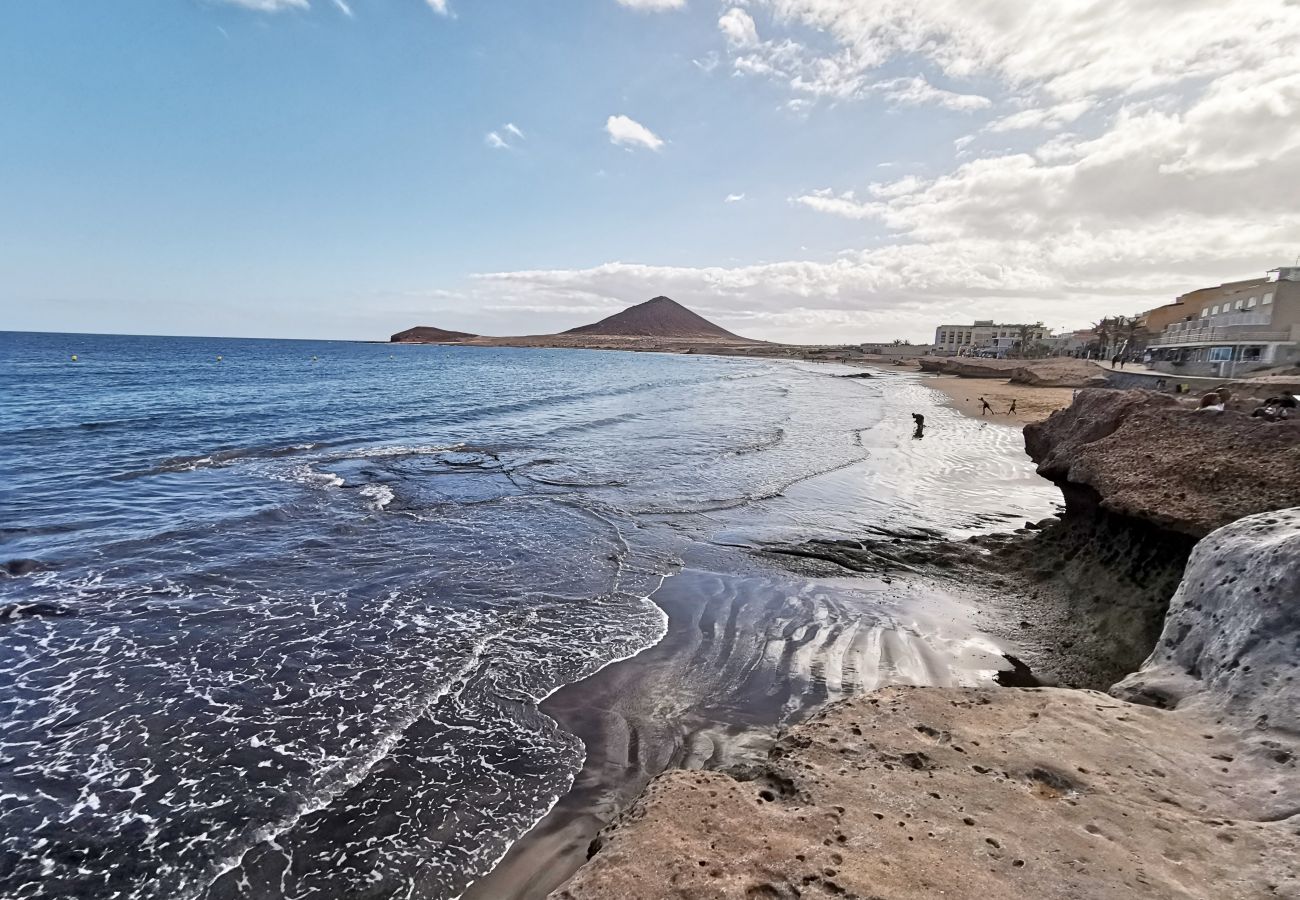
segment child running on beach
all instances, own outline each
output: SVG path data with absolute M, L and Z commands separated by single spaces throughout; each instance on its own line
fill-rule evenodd
M 1008 416 L 1016 414 L 1017 404 L 1017 400 L 1013 398 L 1008 409 L 1007 414 Z
M 987 413 L 995 413 L 993 409 L 987 400 L 987 399 L 981 396 L 979 399 L 982 405 L 981 410 L 981 416 L 983 416 Z

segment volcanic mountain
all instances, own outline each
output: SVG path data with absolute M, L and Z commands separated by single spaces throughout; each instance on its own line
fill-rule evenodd
M 431 343 L 450 343 L 459 342 L 476 336 L 472 334 L 442 329 L 428 326 L 417 326 L 390 336 L 390 342 Z
M 726 342 L 748 342 L 748 340 L 727 331 L 665 296 L 659 296 L 594 323 L 564 331 L 564 335 L 579 335 L 629 337 L 654 337 L 674 339 L 705 339 Z

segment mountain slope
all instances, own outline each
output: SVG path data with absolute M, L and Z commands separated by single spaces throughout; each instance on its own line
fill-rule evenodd
M 706 339 L 744 342 L 748 340 L 722 328 L 667 297 L 659 296 L 610 316 L 598 322 L 568 330 L 562 333 L 572 335 L 593 335 L 627 337 L 654 337 L 688 339 Z

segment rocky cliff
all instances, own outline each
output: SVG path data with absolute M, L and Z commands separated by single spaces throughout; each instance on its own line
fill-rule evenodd
M 1068 504 L 1095 501 L 1102 509 L 1198 538 L 1250 513 L 1300 506 L 1300 420 L 1270 424 L 1241 413 L 1197 411 L 1164 394 L 1138 390 L 1124 391 L 1098 389 L 1081 391 L 1073 404 L 1041 423 L 1025 426 L 1026 448 L 1041 475 L 1063 486 Z

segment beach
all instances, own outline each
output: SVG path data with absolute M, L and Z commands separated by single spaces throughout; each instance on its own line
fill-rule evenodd
M 1300 570 L 1300 493 L 1285 476 L 1300 460 L 1300 423 L 1265 424 L 1237 412 L 1209 417 L 1153 392 L 1085 389 L 1067 411 L 1025 431 L 1025 449 L 1066 495 L 1060 515 L 961 541 L 925 534 L 816 539 L 779 549 L 802 574 L 854 571 L 879 582 L 903 581 L 964 599 L 982 632 L 1002 633 L 1019 654 L 994 688 L 929 679 L 912 687 L 883 686 L 829 703 L 783 732 L 764 759 L 747 766 L 705 772 L 671 771 L 659 777 L 591 847 L 598 852 L 558 894 L 562 900 L 887 896 L 901 900 L 1137 896 L 1181 900 L 1217 893 L 1235 897 L 1294 896 L 1300 888 L 1300 857 L 1295 853 L 1297 725 L 1294 595 Z M 1215 478 L 1203 479 L 1189 458 L 1214 468 Z
M 968 416 L 981 417 L 982 406 L 979 397 L 987 398 L 994 411 L 984 416 L 1020 425 L 1041 421 L 1056 411 L 1069 406 L 1078 389 L 1071 388 L 1014 384 L 1000 379 L 980 378 L 965 378 L 953 375 L 933 375 L 926 378 L 923 384 L 944 395 L 946 404 Z M 1013 400 L 1016 404 L 1016 413 L 1007 414 Z
M 540 709 L 584 742 L 587 757 L 572 789 L 543 820 L 510 849 L 503 862 L 465 894 L 466 900 L 542 900 L 583 865 L 600 831 L 629 807 L 654 777 L 669 769 L 732 769 L 761 764 L 781 731 L 831 702 L 891 684 L 950 686 L 988 684 L 999 669 L 1012 669 L 1002 653 L 1015 644 L 992 639 L 976 624 L 973 610 L 951 594 L 917 580 L 797 576 L 778 565 L 753 563 L 738 571 L 736 558 L 702 549 L 653 596 L 669 617 L 667 634 L 656 646 L 548 697 Z
M 9 338 L 5 460 L 20 490 L 6 538 L 7 625 L 0 636 L 25 693 L 9 698 L 8 735 L 26 749 L 0 776 L 0 842 L 13 857 L 0 891 L 16 897 L 95 896 L 107 885 L 120 897 L 327 897 L 372 890 L 451 899 L 496 866 L 510 893 L 580 863 L 593 836 L 657 772 L 671 765 L 729 765 L 761 757 L 778 731 L 826 701 L 883 683 L 989 683 L 1005 647 L 945 597 L 892 577 L 887 583 L 794 571 L 775 549 L 809 539 L 867 533 L 967 537 L 1051 514 L 1059 496 L 1032 473 L 1014 427 L 975 421 L 941 406 L 916 375 L 796 361 L 575 350 L 42 335 Z M 48 717 L 76 717 L 76 729 L 45 729 Z M 931 425 L 918 439 L 910 415 L 919 410 Z M 106 765 L 118 774 L 111 790 L 101 784 Z M 92 864 L 66 861 L 101 847 Z

